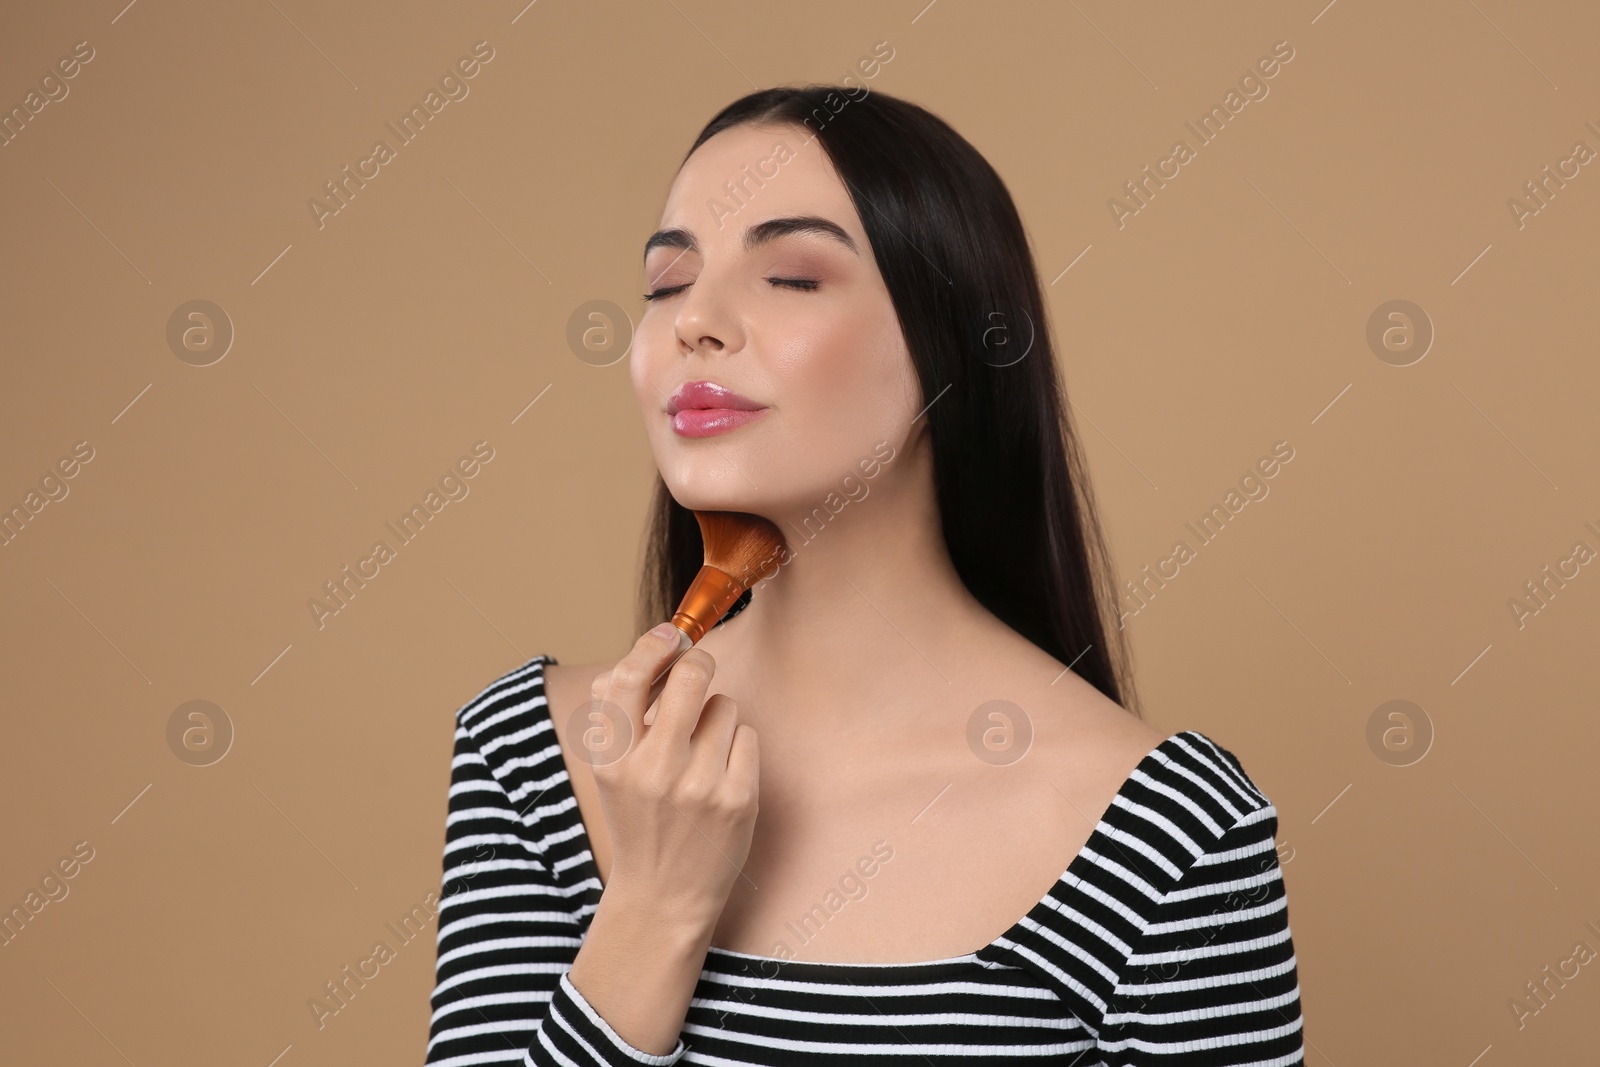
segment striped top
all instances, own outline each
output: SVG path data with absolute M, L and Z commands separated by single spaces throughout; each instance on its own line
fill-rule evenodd
M 543 668 L 555 658 L 540 655 L 492 682 L 458 711 L 445 837 L 428 1065 L 730 1065 L 1052 1063 L 1081 1067 L 1303 1064 L 1303 1046 L 1297 970 L 1276 846 L 1277 811 L 1229 752 L 1195 730 L 1170 735 L 1140 761 L 1067 869 L 1043 899 L 992 944 L 962 956 L 922 963 L 867 964 L 781 960 L 710 947 L 676 1047 L 668 1054 L 650 1054 L 624 1041 L 580 994 L 567 975 L 599 903 L 602 886 L 544 693 Z

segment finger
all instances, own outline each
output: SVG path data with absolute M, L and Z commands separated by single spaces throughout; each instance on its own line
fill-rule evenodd
M 612 709 L 618 709 L 625 718 L 630 738 L 641 738 L 644 733 L 644 717 L 647 706 L 647 692 L 651 682 L 665 665 L 678 655 L 689 640 L 688 636 L 668 622 L 640 636 L 631 650 L 608 671 L 595 679 L 591 688 L 592 700 L 605 703 L 607 714 L 617 714 Z
M 696 767 L 710 778 L 719 779 L 725 776 L 730 748 L 735 731 L 739 723 L 736 704 L 730 696 L 719 693 L 710 696 L 705 702 L 690 741 L 690 765 Z
M 693 644 L 685 633 L 679 641 L 679 649 L 658 672 L 651 686 L 645 699 L 647 710 L 647 722 L 652 721 L 654 716 L 650 714 L 664 689 L 672 667 Z
M 656 705 L 656 713 L 645 739 L 668 754 L 668 762 L 673 766 L 682 767 L 688 759 L 689 740 L 698 722 L 707 698 L 707 691 L 715 672 L 715 659 L 702 648 L 694 647 L 685 652 L 672 667 L 664 689 Z
M 729 749 L 727 768 L 727 773 L 730 784 L 741 785 L 753 796 L 759 795 L 759 751 L 757 733 L 749 724 L 741 722 L 737 724 Z

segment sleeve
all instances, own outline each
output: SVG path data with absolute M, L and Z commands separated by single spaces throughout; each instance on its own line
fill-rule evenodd
M 577 1065 L 671 1065 L 686 1053 L 682 1037 L 668 1054 L 650 1054 L 624 1041 L 571 983 L 568 974 L 583 938 L 569 901 L 571 892 L 560 885 L 543 858 L 535 837 L 488 766 L 459 711 L 448 801 L 436 949 L 436 983 L 431 998 L 432 1011 L 426 1065 L 522 1064 L 526 1067 L 573 1067 Z
M 1302 1023 L 1296 962 L 1288 916 L 1287 899 L 1276 847 L 1277 812 L 1269 802 L 1241 817 L 1194 860 L 1146 912 L 1108 1007 L 1099 1048 L 1115 1067 L 1227 1067 L 1304 1064 Z

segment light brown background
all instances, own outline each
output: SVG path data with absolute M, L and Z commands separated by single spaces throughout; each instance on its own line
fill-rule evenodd
M 1600 967 L 1590 963 L 1519 1030 L 1507 1002 L 1583 943 L 1600 950 L 1595 703 L 1600 566 L 1590 564 L 1520 630 L 1507 602 L 1581 541 L 1600 549 L 1595 400 L 1600 164 L 1591 163 L 1520 229 L 1507 202 L 1580 141 L 1600 150 L 1594 11 L 1577 3 L 1440 2 L 1183 5 L 934 3 L 750 5 L 692 0 L 619 4 L 185 4 L 112 2 L 6 12 L 0 43 L 0 104 L 9 110 L 81 39 L 96 56 L 0 155 L 5 253 L 0 505 L 18 504 L 79 440 L 95 455 L 0 557 L 5 643 L 0 904 L 10 910 L 81 840 L 95 856 L 0 955 L 4 1060 L 18 1063 L 295 1065 L 422 1062 L 434 957 L 432 925 L 319 1030 L 307 1003 L 438 886 L 454 710 L 499 673 L 542 651 L 572 663 L 620 653 L 630 641 L 640 530 L 654 469 L 622 363 L 597 369 L 566 346 L 568 316 L 594 298 L 640 309 L 638 259 L 680 155 L 715 110 L 755 86 L 841 78 L 881 40 L 895 53 L 869 85 L 931 107 L 987 153 L 1018 199 L 1048 291 L 1066 378 L 1122 578 L 1157 560 L 1280 439 L 1294 461 L 1130 623 L 1149 719 L 1167 731 L 1197 727 L 1231 748 L 1278 807 L 1311 1064 L 1539 1064 L 1593 1061 Z M 481 39 L 496 50 L 469 89 L 320 230 L 306 204 Z M 496 455 L 420 537 L 320 630 L 306 605 L 480 439 Z M 1106 204 L 1226 94 L 1282 39 L 1296 55 L 1165 190 L 1119 230 Z M 167 319 L 192 298 L 218 303 L 237 332 L 224 359 L 195 368 L 167 347 Z M 1368 318 L 1394 298 L 1420 304 L 1437 336 L 1419 363 L 1392 367 L 1367 346 Z M 168 748 L 167 721 L 194 698 L 219 704 L 237 733 L 223 760 L 194 768 Z M 1419 704 L 1435 735 L 1422 761 L 1397 768 L 1368 748 L 1368 718 L 1393 698 Z

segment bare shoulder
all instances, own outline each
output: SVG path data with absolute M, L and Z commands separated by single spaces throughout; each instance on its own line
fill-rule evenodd
M 1080 676 L 1070 671 L 1052 687 L 1066 690 L 1058 695 L 1058 720 L 1065 725 L 1061 738 L 1070 746 L 1088 751 L 1120 782 L 1154 749 L 1168 737 L 1165 732 L 1133 714 Z
M 1012 647 L 995 661 L 1009 679 L 1029 679 L 1015 686 L 1016 702 L 1023 708 L 1033 728 L 1035 744 L 1043 757 L 1037 768 L 1054 781 L 1072 782 L 1081 796 L 1091 801 L 1114 795 L 1142 760 L 1170 736 L 1132 713 L 1088 681 L 1030 643 Z

